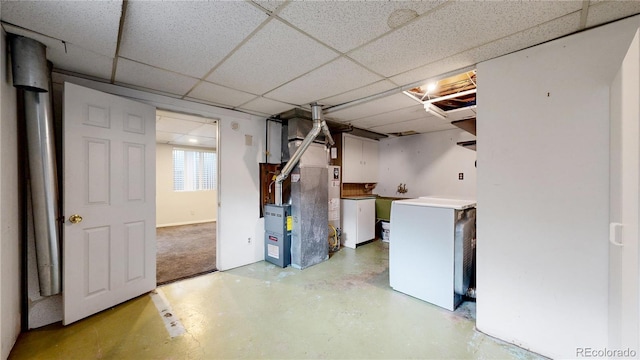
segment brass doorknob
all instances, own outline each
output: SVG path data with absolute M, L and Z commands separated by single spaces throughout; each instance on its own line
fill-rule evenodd
M 77 214 L 74 214 L 69 217 L 69 221 L 74 224 L 76 224 L 82 222 L 83 219 L 82 216 L 81 216 Z

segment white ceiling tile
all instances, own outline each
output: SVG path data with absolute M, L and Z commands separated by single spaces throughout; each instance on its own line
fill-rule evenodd
M 418 104 L 386 113 L 371 116 L 352 121 L 351 125 L 367 129 L 376 126 L 380 126 L 400 122 L 421 118 L 424 118 L 432 116 L 425 112 L 423 105 Z
M 386 76 L 393 76 L 400 73 L 453 55 L 551 20 L 582 9 L 582 1 L 534 1 L 520 2 L 500 1 L 464 2 L 452 2 L 429 13 L 420 19 L 353 52 L 350 56 L 371 69 Z
M 120 17 L 122 10 L 122 1 L 2 1 L 0 11 L 2 21 L 6 22 L 71 43 L 99 54 L 109 57 L 114 57 L 117 45 Z
M 198 147 L 215 148 L 216 144 L 216 139 L 206 137 L 202 137 L 187 135 L 182 135 L 175 140 L 168 142 L 173 145 L 193 147 Z M 197 142 L 189 141 L 191 140 L 195 140 Z
M 388 2 L 372 1 L 295 1 L 288 4 L 278 15 L 292 24 L 323 42 L 342 52 L 347 52 L 393 29 L 390 25 L 390 19 L 393 26 L 393 17 L 408 19 L 422 14 L 438 6 L 443 0 L 418 2 L 414 1 L 392 1 Z
M 378 94 L 385 91 L 390 90 L 397 87 L 393 82 L 386 80 L 382 80 L 372 84 L 350 91 L 344 93 L 339 95 L 328 97 L 330 98 L 321 99 L 319 102 L 326 105 L 336 105 L 341 104 L 373 95 Z
M 194 78 L 159 69 L 122 58 L 119 58 L 117 65 L 115 82 L 123 84 L 127 84 L 146 88 L 178 95 L 184 95 L 196 84 L 198 80 Z
M 169 132 L 159 131 L 157 129 L 156 134 L 156 142 L 161 143 L 167 143 L 169 142 L 178 140 L 179 138 L 183 136 L 184 135 Z
M 242 105 L 239 109 L 243 109 L 255 111 L 262 113 L 271 115 L 275 115 L 294 108 L 295 106 L 273 100 L 268 99 L 261 97 L 256 98 L 247 103 Z
M 640 1 L 636 0 L 631 1 L 603 1 L 592 4 L 589 8 L 586 26 L 591 27 L 602 24 L 628 16 L 640 13 Z
M 257 94 L 263 94 L 337 57 L 337 53 L 305 35 L 279 21 L 271 21 L 258 32 L 210 75 L 207 80 L 237 89 Z
M 251 4 L 241 1 L 215 1 L 211 2 L 195 1 L 162 2 L 150 1 L 129 1 L 124 23 L 123 34 L 120 50 L 122 56 L 138 61 L 181 73 L 198 77 L 202 77 L 266 19 L 267 15 Z
M 198 115 L 194 115 L 188 114 L 169 111 L 163 110 L 157 110 L 156 115 L 157 119 L 164 118 L 172 118 L 178 120 L 184 120 L 204 124 L 216 124 L 218 119 L 209 118 Z
M 204 124 L 199 127 L 195 129 L 190 131 L 188 134 L 190 135 L 202 137 L 216 138 L 217 136 L 217 125 L 213 124 Z
M 465 119 L 470 118 L 472 118 L 476 116 L 475 107 L 468 107 L 466 108 L 462 108 L 446 112 L 448 122 L 449 121 L 453 121 Z
M 71 43 L 65 44 L 56 39 L 6 24 L 4 26 L 6 32 L 31 38 L 45 45 L 47 58 L 54 64 L 54 68 L 108 80 L 110 81 L 113 64 L 113 59 L 108 57 L 80 47 Z
M 390 133 L 414 131 L 420 133 L 439 131 L 453 129 L 458 129 L 456 127 L 447 122 L 434 117 L 429 118 L 424 118 L 406 121 L 405 122 L 395 123 L 369 128 L 369 130 L 381 133 L 390 134 Z
M 187 134 L 192 131 L 202 126 L 202 123 L 167 117 L 162 116 L 156 122 L 156 131 L 178 134 L 182 135 Z
M 204 81 L 199 84 L 188 94 L 190 98 L 193 98 L 208 101 L 230 107 L 236 107 L 256 97 L 255 95 L 218 85 Z
M 301 105 L 358 88 L 371 83 L 381 80 L 379 76 L 358 65 L 352 61 L 341 57 L 338 59 L 286 84 L 279 88 L 266 94 L 267 97 L 294 104 Z
M 211 149 L 216 149 L 217 145 L 217 139 L 204 140 L 204 139 L 198 144 L 202 147 L 205 147 Z
M 285 1 L 269 0 L 253 0 L 253 3 L 255 3 L 264 9 L 271 13 L 275 11 L 279 6 L 285 3 Z
M 404 85 L 436 77 L 442 74 L 477 64 L 477 63 L 491 59 L 535 45 L 553 39 L 575 32 L 578 28 L 580 20 L 580 13 L 576 12 L 535 27 L 528 29 L 492 42 L 458 54 L 400 74 L 390 79 L 396 83 Z
M 215 141 L 215 137 L 211 138 L 213 137 L 198 136 L 190 134 L 185 134 L 177 141 L 184 142 L 186 143 L 184 144 L 189 144 L 193 145 L 200 144 L 207 142 Z M 194 141 L 190 140 L 195 140 L 195 143 Z
M 400 92 L 397 93 L 397 94 L 382 98 L 367 102 L 341 110 L 330 113 L 326 115 L 339 121 L 344 122 L 389 112 L 402 108 L 412 106 L 417 104 L 417 102 Z

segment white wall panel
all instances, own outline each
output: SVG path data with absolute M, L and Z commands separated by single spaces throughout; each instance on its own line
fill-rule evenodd
M 0 78 L 2 82 L 0 86 L 0 124 L 0 210 L 0 319 L 0 339 L 1 345 L 0 358 L 6 359 L 19 334 L 21 324 L 20 313 L 20 279 L 18 275 L 20 271 L 20 238 L 19 201 L 18 186 L 19 182 L 18 173 L 17 116 L 17 108 L 16 91 L 12 85 L 12 77 L 7 72 L 10 66 L 0 66 Z M 0 55 L 2 64 L 9 64 L 6 49 L 6 33 L 1 29 Z
M 580 347 L 602 348 L 607 347 L 609 182 L 609 87 L 639 25 L 637 17 L 478 64 L 478 78 L 482 85 L 478 92 L 478 153 L 477 328 L 485 333 L 553 358 L 575 358 Z M 512 96 L 515 88 L 519 96 Z
M 475 166 L 476 152 L 456 145 L 458 141 L 471 140 L 475 136 L 458 129 L 408 136 L 382 139 L 379 144 L 379 168 L 378 185 L 374 191 L 383 196 L 415 198 L 421 196 L 443 196 L 464 199 L 476 199 L 476 170 Z M 405 195 L 396 192 L 399 183 L 406 184 L 408 191 Z M 464 173 L 464 180 L 458 180 L 458 173 Z

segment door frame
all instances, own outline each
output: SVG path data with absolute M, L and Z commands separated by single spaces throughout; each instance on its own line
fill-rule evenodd
M 220 271 L 218 264 L 222 264 L 222 259 L 224 255 L 222 243 L 217 239 L 220 239 L 220 228 L 219 224 L 221 199 L 221 175 L 220 168 L 223 149 L 221 149 L 220 133 L 222 118 L 225 117 L 240 118 L 245 114 L 247 119 L 252 115 L 240 113 L 236 111 L 219 108 L 211 105 L 202 104 L 143 91 L 128 88 L 116 85 L 94 81 L 54 72 L 52 75 L 55 83 L 60 83 L 67 82 L 71 83 L 125 98 L 131 100 L 148 104 L 156 107 L 156 110 L 163 110 L 187 114 L 209 118 L 214 118 L 218 120 L 218 124 L 216 137 L 217 167 L 217 181 L 216 188 L 217 192 L 216 235 L 216 268 Z
M 218 154 L 218 148 L 220 144 L 219 138 L 220 134 L 220 127 L 221 119 L 218 117 L 207 117 L 197 114 L 190 113 L 183 111 L 178 112 L 169 110 L 165 108 L 156 108 L 156 116 L 159 110 L 160 111 L 171 113 L 178 115 L 186 115 L 200 118 L 205 120 L 209 120 L 214 122 L 216 126 L 216 133 L 215 131 L 216 141 L 215 148 L 213 148 L 216 155 L 215 185 L 216 184 L 215 192 L 216 211 L 214 219 L 216 226 L 215 247 L 218 248 L 218 226 L 219 196 L 220 170 L 220 160 Z M 163 143 L 162 146 L 171 146 L 175 149 L 177 148 L 198 151 L 198 150 L 211 152 L 212 147 L 206 147 L 187 145 L 179 145 L 167 143 Z M 182 223 L 182 222 L 163 224 L 163 227 L 169 227 L 187 225 L 195 225 L 203 222 L 200 221 L 192 223 Z M 159 206 L 158 201 L 158 186 L 156 186 L 156 214 L 157 216 L 158 209 L 164 209 L 167 205 L 163 206 Z M 157 165 L 156 168 L 156 185 L 159 175 L 159 170 Z M 195 274 L 185 275 L 188 277 L 204 275 L 201 273 L 197 273 Z M 157 157 L 158 153 L 157 148 L 158 143 L 156 143 L 156 165 L 157 163 Z M 156 229 L 158 229 L 158 217 L 156 216 Z M 217 261 L 216 266 L 213 271 L 218 271 Z M 171 282 L 179 280 L 180 278 L 169 281 Z M 202 124 L 209 124 L 209 122 L 202 122 Z M 156 264 L 158 264 L 158 258 L 156 258 Z M 156 279 L 157 284 L 160 282 Z M 156 135 L 158 131 L 156 127 Z M 171 170 L 173 171 L 173 166 Z

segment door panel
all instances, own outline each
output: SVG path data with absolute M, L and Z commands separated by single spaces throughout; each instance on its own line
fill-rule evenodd
M 343 182 L 348 183 L 359 183 L 362 176 L 361 172 L 362 166 L 362 142 L 356 138 L 344 135 L 343 140 L 343 161 L 342 168 Z
M 64 241 L 63 264 L 63 291 L 64 325 L 68 324 L 152 290 L 156 285 L 155 200 L 155 107 L 74 85 L 65 83 L 63 129 L 64 191 L 63 202 L 66 221 L 63 227 Z M 77 223 L 69 220 L 73 214 L 79 215 Z
M 609 285 L 609 346 L 613 349 L 638 349 L 640 292 L 639 283 L 639 258 L 640 178 L 640 106 L 638 102 L 640 96 L 640 32 L 637 32 L 611 88 L 611 121 L 610 134 L 611 138 L 610 159 L 610 214 Z
M 374 141 L 363 140 L 363 160 L 365 172 L 365 176 L 364 180 L 367 182 L 378 182 L 378 143 Z

